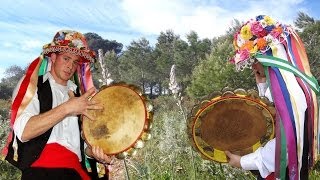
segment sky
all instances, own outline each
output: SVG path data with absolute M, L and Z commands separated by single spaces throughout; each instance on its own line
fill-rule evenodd
M 17 65 L 24 68 L 34 59 L 38 57 L 42 50 L 43 45 L 51 42 L 54 35 L 57 31 L 64 29 L 72 29 L 83 33 L 92 32 L 96 33 L 105 39 L 114 40 L 123 44 L 125 49 L 132 41 L 137 41 L 143 37 L 147 39 L 153 47 L 156 42 L 156 40 L 160 33 L 170 29 L 184 40 L 186 35 L 192 31 L 195 31 L 201 39 L 206 38 L 211 39 L 224 34 L 236 19 L 240 21 L 246 21 L 258 15 L 268 15 L 282 23 L 292 25 L 299 11 L 303 12 L 316 19 L 320 19 L 320 1 L 316 0 L 200 0 L 89 0 L 1 0 L 0 13 L 0 79 L 4 77 L 4 70 L 13 65 Z

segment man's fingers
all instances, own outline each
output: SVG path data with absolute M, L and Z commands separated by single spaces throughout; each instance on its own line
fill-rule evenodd
M 105 108 L 103 106 L 95 105 L 89 105 L 87 108 L 87 110 L 102 110 Z
M 231 155 L 232 157 L 232 153 L 229 152 L 231 151 L 225 151 L 225 154 L 230 158 Z
M 90 120 L 94 120 L 94 117 L 85 112 L 85 113 L 82 114 L 85 116 Z
M 96 91 L 97 90 L 93 87 L 91 88 L 84 94 L 82 95 L 86 98 L 87 98 L 93 95 Z
M 68 94 L 70 98 L 75 97 L 74 93 L 72 93 L 74 92 L 70 90 L 69 89 Z

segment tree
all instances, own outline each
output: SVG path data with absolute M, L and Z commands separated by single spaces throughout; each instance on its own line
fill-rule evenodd
M 1 79 L 0 88 L 0 95 L 1 99 L 10 99 L 13 91 L 18 82 L 24 74 L 25 72 L 25 70 L 20 67 L 16 65 L 12 65 L 14 66 L 11 66 L 5 70 L 5 78 L 3 78 Z
M 247 69 L 240 72 L 236 72 L 234 65 L 228 63 L 233 51 L 232 42 L 232 36 L 228 35 L 224 35 L 217 38 L 212 41 L 214 42 L 211 54 L 194 69 L 192 76 L 192 80 L 191 84 L 187 89 L 189 96 L 197 98 L 202 98 L 210 94 L 215 91 L 221 91 L 224 87 L 234 88 L 232 89 L 239 88 L 250 89 L 254 87 L 254 78 L 250 75 L 251 71 Z
M 159 82 L 161 82 L 161 84 L 159 84 L 159 89 L 160 93 L 167 90 L 168 88 L 170 69 L 171 67 L 174 63 L 174 50 L 176 41 L 180 40 L 180 36 L 173 34 L 175 33 L 171 30 L 167 30 L 164 34 L 162 31 L 157 39 L 158 41 L 156 44 L 155 50 L 154 51 L 154 55 L 156 63 L 155 70 L 158 74 Z
M 98 34 L 89 32 L 83 35 L 85 36 L 89 47 L 97 53 L 95 54 L 98 54 L 98 50 L 101 49 L 104 51 L 102 52 L 107 52 L 113 50 L 116 54 L 120 54 L 122 50 L 123 46 L 123 44 L 118 42 L 114 40 L 111 41 L 107 39 L 104 39 L 100 36 Z
M 182 89 L 183 93 L 188 85 L 190 84 L 191 80 L 191 75 L 193 70 L 196 65 L 198 65 L 201 60 L 205 59 L 206 55 L 209 55 L 211 50 L 211 41 L 208 39 L 200 40 L 196 32 L 192 31 L 187 36 L 187 42 L 186 42 L 182 40 L 178 40 L 175 42 L 174 49 L 174 62 L 177 66 L 177 78 Z
M 298 12 L 298 17 L 294 22 L 295 26 L 296 26 L 301 29 L 305 29 L 304 28 L 309 26 L 315 23 L 315 20 L 311 17 L 305 13 L 301 12 Z
M 139 39 L 141 40 L 131 42 L 126 51 L 124 51 L 122 55 L 119 59 L 120 64 L 119 65 L 119 70 L 118 74 L 120 79 L 140 86 L 144 93 L 148 88 L 150 92 L 150 96 L 152 96 L 153 88 L 156 83 L 156 79 L 155 78 L 157 74 L 154 69 L 155 63 L 153 56 L 153 50 L 149 43 L 149 41 L 144 38 Z

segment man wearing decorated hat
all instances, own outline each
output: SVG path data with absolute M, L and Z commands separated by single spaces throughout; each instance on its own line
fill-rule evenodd
M 52 42 L 44 46 L 42 54 L 30 64 L 25 75 L 20 81 L 13 93 L 13 100 L 11 110 L 11 124 L 13 131 L 9 136 L 8 143 L 3 152 L 6 156 L 7 160 L 22 170 L 22 179 L 90 179 L 87 173 L 82 167 L 80 163 L 84 161 L 86 155 L 103 163 L 110 163 L 112 158 L 104 154 L 100 147 L 91 147 L 84 145 L 81 139 L 80 126 L 78 115 L 83 115 L 94 121 L 91 116 L 86 113 L 90 110 L 101 110 L 102 108 L 98 102 L 88 100 L 96 91 L 93 85 L 90 70 L 90 62 L 94 61 L 95 53 L 88 48 L 85 37 L 79 32 L 67 30 L 57 32 Z
M 255 74 L 256 79 L 260 95 L 265 96 L 272 100 L 276 108 L 275 129 L 275 138 L 270 141 L 263 147 L 258 148 L 255 152 L 241 157 L 230 152 L 226 151 L 226 153 L 229 158 L 229 164 L 236 167 L 241 167 L 246 170 L 259 170 L 261 177 L 268 179 L 307 179 L 309 172 L 314 165 L 318 154 L 318 107 L 316 94 L 320 93 L 317 81 L 310 72 L 310 68 L 307 56 L 302 41 L 292 27 L 277 22 L 268 16 L 262 15 L 250 20 L 242 26 L 240 31 L 235 34 L 234 39 L 234 44 L 236 51 L 236 55 L 232 58 L 231 62 L 235 64 L 237 70 L 241 70 L 247 67 L 252 68 Z

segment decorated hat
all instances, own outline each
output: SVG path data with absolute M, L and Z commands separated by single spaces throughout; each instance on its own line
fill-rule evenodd
M 47 44 L 43 46 L 43 54 L 46 55 L 55 52 L 66 52 L 74 54 L 80 56 L 82 61 L 85 62 L 94 62 L 95 56 L 95 52 L 89 49 L 84 35 L 79 32 L 74 31 L 70 30 L 61 30 L 56 33 L 51 43 Z
M 247 67 L 251 67 L 251 66 L 254 61 L 254 56 L 258 54 L 264 54 L 274 45 L 281 43 L 282 39 L 286 36 L 285 32 L 287 27 L 281 24 L 270 17 L 265 15 L 260 15 L 255 18 L 248 21 L 243 25 L 239 31 L 235 33 L 233 42 L 235 50 L 235 55 L 230 61 L 236 65 L 236 70 L 242 70 Z

